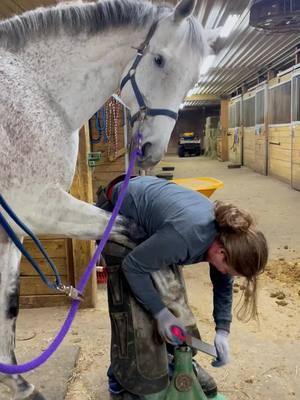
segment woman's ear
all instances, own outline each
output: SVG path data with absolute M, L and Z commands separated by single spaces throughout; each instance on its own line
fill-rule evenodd
M 225 261 L 227 257 L 227 254 L 225 249 L 221 243 L 219 241 L 216 248 L 216 253 L 220 256 L 222 257 L 223 261 Z

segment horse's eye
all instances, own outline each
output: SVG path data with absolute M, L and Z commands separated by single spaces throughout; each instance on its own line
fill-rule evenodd
M 164 57 L 161 55 L 157 55 L 154 57 L 154 61 L 157 66 L 161 68 L 164 66 L 165 62 Z

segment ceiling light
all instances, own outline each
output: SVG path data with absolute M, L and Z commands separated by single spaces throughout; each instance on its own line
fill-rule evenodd
M 239 17 L 239 16 L 235 14 L 230 14 L 232 15 L 229 15 L 223 27 L 221 27 L 220 36 L 222 38 L 227 38 L 234 28 L 235 25 Z
M 203 75 L 207 73 L 213 64 L 215 60 L 216 56 L 217 55 L 210 55 L 205 58 L 203 63 L 200 69 L 200 75 Z

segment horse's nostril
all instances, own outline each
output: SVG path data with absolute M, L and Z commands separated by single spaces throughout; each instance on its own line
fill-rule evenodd
M 142 147 L 142 153 L 143 157 L 145 157 L 149 154 L 146 153 L 149 153 L 149 149 L 151 148 L 152 144 L 150 142 L 146 142 Z

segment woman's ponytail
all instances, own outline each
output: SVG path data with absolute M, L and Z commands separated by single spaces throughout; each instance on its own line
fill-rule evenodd
M 245 277 L 247 281 L 244 293 L 244 301 L 238 313 L 238 318 L 246 321 L 250 318 L 255 318 L 257 315 L 257 276 L 264 271 L 268 258 L 268 247 L 266 239 L 263 233 L 255 228 L 251 215 L 247 212 L 236 207 L 236 206 L 218 201 L 215 204 L 215 217 L 218 227 L 219 234 L 218 239 L 223 247 L 226 255 L 226 263 L 239 275 Z

